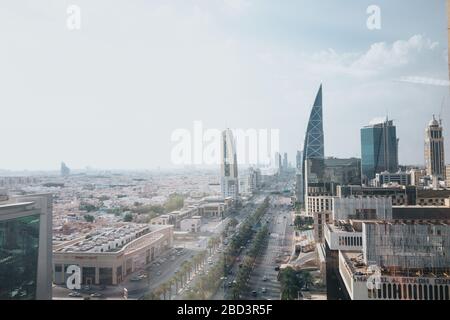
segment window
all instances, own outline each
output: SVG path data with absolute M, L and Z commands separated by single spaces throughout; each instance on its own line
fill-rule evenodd
M 39 215 L 35 215 L 0 221 L 0 257 L 0 300 L 8 300 L 12 299 L 29 300 L 36 298 L 36 291 L 37 271 L 39 248 L 39 231 L 40 219 Z

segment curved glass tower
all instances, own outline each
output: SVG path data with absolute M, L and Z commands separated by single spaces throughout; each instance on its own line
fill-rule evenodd
M 303 189 L 306 190 L 308 182 L 315 183 L 320 183 L 322 180 L 324 169 L 324 142 L 323 121 L 322 98 L 322 85 L 321 85 L 317 94 L 309 119 L 305 138 L 303 151 L 302 170 L 303 178 L 305 182 Z

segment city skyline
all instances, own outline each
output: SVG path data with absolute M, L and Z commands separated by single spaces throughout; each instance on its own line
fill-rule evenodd
M 311 102 L 320 83 L 326 87 L 324 121 L 326 156 L 360 157 L 359 129 L 375 118 L 388 116 L 396 121 L 400 140 L 399 163 L 411 165 L 423 165 L 423 130 L 432 114 L 439 114 L 444 99 L 443 117 L 444 137 L 449 120 L 448 105 L 448 87 L 399 81 L 413 77 L 448 80 L 447 53 L 447 26 L 443 0 L 430 3 L 419 1 L 378 2 L 383 16 L 381 30 L 368 30 L 366 25 L 368 1 L 354 1 L 353 5 L 342 6 L 332 1 L 288 1 L 281 9 L 266 1 L 213 1 L 206 3 L 187 1 L 182 4 L 154 1 L 150 4 L 141 1 L 101 14 L 107 2 L 78 1 L 82 14 L 81 31 L 66 30 L 66 8 L 64 4 L 48 0 L 48 6 L 27 3 L 26 8 L 12 1 L 2 2 L 0 16 L 0 33 L 9 49 L 0 54 L 3 72 L 0 81 L 4 91 L 0 97 L 7 119 L 21 119 L 7 122 L 0 130 L 6 138 L 0 170 L 57 170 L 62 160 L 72 169 L 86 168 L 138 170 L 175 167 L 170 163 L 171 133 L 178 128 L 192 129 L 194 121 L 201 120 L 207 128 L 235 128 L 280 129 L 280 152 L 287 152 L 291 160 L 302 144 Z M 24 60 L 24 48 L 36 53 Z M 449 139 L 445 140 L 445 148 L 449 149 Z

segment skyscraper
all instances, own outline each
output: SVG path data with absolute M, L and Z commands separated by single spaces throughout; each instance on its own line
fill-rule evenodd
M 425 131 L 425 159 L 426 169 L 427 175 L 436 177 L 444 179 L 445 175 L 444 147 L 443 129 L 441 123 L 435 119 L 434 114 L 433 117 Z
M 301 170 L 302 166 L 302 153 L 301 151 L 297 151 L 296 158 L 296 168 Z
M 285 172 L 288 168 L 288 157 L 287 153 L 284 153 L 283 164 L 283 169 Z
M 366 180 L 375 178 L 376 173 L 380 173 L 385 171 L 392 172 L 396 172 L 398 169 L 398 140 L 396 134 L 396 128 L 391 120 L 386 119 L 385 122 L 367 126 L 361 129 L 362 178 Z
M 69 176 L 70 174 L 70 168 L 68 167 L 67 166 L 63 161 L 61 164 L 60 172 L 61 176 Z
M 52 195 L 31 195 L 16 197 L 11 199 L 7 198 L 0 202 L 0 300 L 42 300 L 51 299 L 52 295 Z
M 221 191 L 223 197 L 230 197 L 236 200 L 238 199 L 239 193 L 238 171 L 236 149 L 236 143 L 231 130 L 228 129 L 222 132 L 221 147 L 221 157 L 222 161 L 221 166 Z
M 307 188 L 309 182 L 313 182 L 317 183 L 322 181 L 324 170 L 324 141 L 323 122 L 322 99 L 322 85 L 321 85 L 317 94 L 309 119 L 306 132 L 303 149 L 302 170 L 302 174 L 305 181 L 303 188 Z

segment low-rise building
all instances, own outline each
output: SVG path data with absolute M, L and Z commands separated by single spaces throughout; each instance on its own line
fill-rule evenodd
M 402 172 L 400 171 L 395 173 L 391 173 L 386 171 L 381 173 L 377 173 L 374 180 L 372 181 L 372 185 L 375 187 L 381 187 L 385 185 L 401 185 L 406 186 L 411 185 L 411 174 L 407 172 Z
M 81 235 L 77 239 L 59 244 L 53 248 L 53 279 L 55 284 L 65 284 L 68 277 L 67 268 L 72 265 L 79 266 L 81 273 L 81 281 L 83 285 L 119 285 L 127 275 L 143 268 L 172 246 L 173 240 L 173 226 L 126 223 L 121 223 L 114 226 L 99 229 L 87 235 Z
M 180 230 L 192 233 L 196 233 L 199 232 L 202 224 L 202 217 L 200 216 L 193 216 L 193 217 L 186 219 L 182 220 L 180 223 Z

